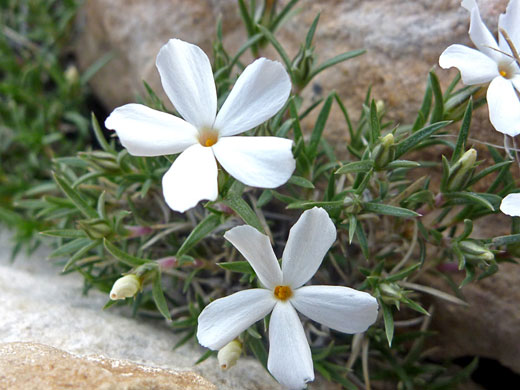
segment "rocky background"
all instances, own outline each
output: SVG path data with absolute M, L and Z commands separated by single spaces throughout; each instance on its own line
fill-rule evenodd
M 102 387 L 109 389 L 137 389 L 124 381 L 125 372 L 113 369 L 120 364 L 103 360 L 99 355 L 115 359 L 130 360 L 164 368 L 150 376 L 157 389 L 177 389 L 172 377 L 180 375 L 178 370 L 195 383 L 190 389 L 278 389 L 273 379 L 253 361 L 244 359 L 227 374 L 220 373 L 213 358 L 194 369 L 192 364 L 203 353 L 192 346 L 171 352 L 175 341 L 168 328 L 134 321 L 124 314 L 101 310 L 107 297 L 91 292 L 88 298 L 81 297 L 79 276 L 58 277 L 56 269 L 39 266 L 36 260 L 18 260 L 13 268 L 2 258 L 0 282 L 5 288 L 0 293 L 0 331 L 4 344 L 0 344 L 0 388 L 31 389 L 26 383 L 6 383 L 5 368 L 15 366 L 44 372 L 50 363 L 60 368 L 65 361 L 71 371 L 88 378 L 99 369 L 112 379 L 113 387 Z M 428 71 L 436 69 L 443 85 L 447 85 L 457 71 L 441 71 L 436 64 L 440 53 L 452 43 L 470 44 L 468 36 L 469 14 L 460 7 L 460 0 L 363 0 L 301 0 L 296 14 L 281 28 L 279 38 L 291 57 L 297 53 L 300 41 L 317 13 L 321 15 L 315 39 L 318 54 L 321 61 L 346 51 L 361 48 L 368 49 L 366 54 L 325 71 L 302 93 L 308 102 L 336 89 L 354 118 L 358 115 L 367 88 L 372 85 L 374 98 L 384 100 L 390 118 L 398 123 L 411 123 L 422 100 Z M 79 67 L 84 70 L 107 52 L 115 56 L 91 81 L 93 92 L 107 111 L 145 95 L 142 80 L 148 82 L 166 101 L 155 66 L 155 57 L 160 47 L 169 39 L 175 37 L 197 44 L 210 54 L 217 17 L 222 17 L 226 49 L 232 54 L 245 42 L 246 35 L 234 0 L 87 0 L 78 21 L 78 37 L 74 44 Z M 443 336 L 436 341 L 433 351 L 437 357 L 461 357 L 478 355 L 492 359 L 520 374 L 520 290 L 520 267 L 506 263 L 498 273 L 481 283 L 467 286 L 463 293 L 470 306 L 466 308 L 443 303 L 435 305 L 434 328 Z M 501 144 L 503 138 L 489 125 L 486 108 L 481 108 L 472 126 L 471 139 Z M 496 28 L 498 15 L 505 10 L 508 0 L 479 0 L 482 17 L 492 29 Z M 340 146 L 346 141 L 346 127 L 338 110 L 333 110 L 325 135 Z M 490 221 L 489 228 L 495 232 L 508 229 L 509 219 Z M 67 352 L 36 344 L 11 343 L 20 341 L 47 344 Z M 262 55 L 277 59 L 276 53 L 268 48 Z M 211 383 L 186 370 L 194 370 L 211 379 Z M 429 281 L 435 285 L 447 289 L 440 281 Z M 32 352 L 43 359 L 27 358 Z M 247 54 L 242 58 L 246 64 L 250 59 Z M 85 367 L 83 371 L 74 371 L 78 366 Z M 169 380 L 172 387 L 162 387 Z M 134 372 L 147 372 L 136 367 Z

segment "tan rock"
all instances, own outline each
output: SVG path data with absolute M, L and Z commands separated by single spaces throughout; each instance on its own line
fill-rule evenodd
M 342 63 L 318 76 L 313 84 L 303 92 L 308 101 L 334 89 L 341 95 L 354 118 L 358 115 L 368 87 L 372 85 L 374 98 L 386 100 L 389 117 L 399 123 L 408 123 L 414 120 L 423 95 L 428 71 L 437 64 L 439 55 L 449 45 L 455 43 L 470 44 L 468 34 L 469 14 L 460 7 L 460 0 L 420 1 L 383 0 L 377 1 L 301 0 L 296 7 L 301 10 L 280 29 L 278 37 L 291 58 L 296 54 L 307 30 L 317 13 L 322 13 L 315 38 L 318 56 L 322 61 L 349 50 L 364 48 L 368 51 L 364 56 Z M 196 0 L 187 2 L 182 0 L 89 0 L 85 5 L 80 21 L 80 33 L 76 51 L 80 67 L 84 69 L 106 53 L 112 52 L 116 57 L 93 78 L 91 86 L 108 109 L 136 100 L 137 95 L 145 95 L 142 80 L 147 81 L 166 101 L 155 66 L 155 57 L 159 49 L 170 38 L 177 37 L 199 45 L 211 56 L 211 45 L 218 16 L 222 16 L 226 49 L 232 54 L 247 40 L 244 27 L 240 20 L 235 0 Z M 498 14 L 504 12 L 507 0 L 478 0 L 482 15 L 492 30 L 496 29 Z M 341 141 L 346 140 L 346 125 L 338 109 L 334 107 L 326 131 L 327 137 Z M 500 142 L 501 138 L 490 126 L 486 114 L 482 113 L 471 137 L 484 141 Z M 456 71 L 439 70 L 439 75 L 444 85 L 455 75 Z M 279 56 L 269 47 L 261 54 L 274 59 Z M 246 53 L 244 63 L 251 61 Z
M 498 273 L 476 283 L 466 285 L 462 292 L 469 306 L 465 307 L 453 304 L 448 304 L 444 301 L 437 301 L 433 323 L 434 329 L 438 331 L 438 335 L 433 342 L 438 349 L 438 357 L 451 358 L 466 356 L 480 356 L 497 360 L 503 365 L 516 372 L 520 372 L 520 312 L 518 308 L 519 296 L 517 287 L 520 276 L 520 269 L 517 264 L 502 263 Z M 452 293 L 447 283 L 435 276 L 427 280 L 427 284 L 440 289 Z M 455 282 L 460 283 L 463 278 L 463 274 L 454 276 Z
M 130 361 L 109 359 L 98 355 L 78 356 L 46 345 L 26 342 L 0 344 L 0 388 L 12 390 L 59 390 L 63 389 L 88 390 L 215 390 L 216 386 L 194 372 L 185 372 L 162 369 L 136 364 Z

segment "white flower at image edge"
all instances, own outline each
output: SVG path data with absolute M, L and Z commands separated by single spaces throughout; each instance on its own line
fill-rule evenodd
M 470 12 L 471 16 L 469 35 L 478 50 L 458 44 L 451 45 L 442 53 L 439 59 L 439 65 L 443 68 L 455 67 L 459 69 L 464 84 L 471 85 L 490 83 L 487 92 L 487 98 L 490 120 L 495 129 L 510 136 L 517 136 L 520 132 L 520 101 L 518 95 L 520 91 L 520 70 L 519 65 L 512 56 L 512 52 L 503 35 L 500 32 L 498 45 L 492 34 L 483 23 L 475 0 L 463 0 L 461 5 Z M 520 48 L 520 0 L 511 0 L 508 5 L 506 13 L 499 16 L 499 29 L 505 30 L 518 52 Z
M 197 337 L 200 344 L 214 350 L 219 350 L 253 324 L 272 312 L 269 325 L 269 345 L 268 370 L 283 385 L 289 389 L 303 389 L 307 382 L 314 380 L 313 363 L 310 348 L 297 312 L 332 329 L 346 333 L 359 333 L 364 331 L 377 319 L 378 305 L 377 300 L 369 294 L 345 287 L 335 286 L 303 286 L 316 272 L 320 266 L 324 256 L 336 239 L 336 228 L 323 208 L 314 208 L 305 212 L 291 229 L 283 255 L 281 269 L 273 251 L 268 237 L 250 226 L 245 225 L 234 227 L 223 236 L 234 245 L 252 266 L 263 288 L 245 290 L 211 302 L 199 315 Z
M 128 104 L 114 110 L 105 122 L 106 127 L 115 131 L 129 153 L 136 156 L 157 156 L 181 153 L 164 176 L 162 182 L 165 200 L 172 209 L 181 212 L 193 207 L 202 199 L 215 200 L 218 195 L 216 159 L 229 174 L 246 185 L 264 188 L 275 188 L 285 183 L 291 176 L 295 167 L 291 140 L 275 137 L 255 137 L 235 136 L 261 124 L 278 112 L 287 100 L 292 86 L 288 74 L 280 63 L 261 58 L 253 62 L 242 72 L 217 115 L 217 94 L 210 61 L 206 55 L 199 47 L 177 39 L 172 39 L 162 47 L 156 59 L 156 63 L 164 90 L 183 119 L 139 104 Z
M 511 216 L 516 217 L 520 216 L 520 193 L 512 193 L 514 194 L 510 194 L 503 198 L 503 199 L 500 206 L 500 210 L 505 214 Z

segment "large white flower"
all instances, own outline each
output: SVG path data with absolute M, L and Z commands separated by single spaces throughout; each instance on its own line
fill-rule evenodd
M 449 46 L 440 56 L 439 63 L 442 68 L 457 67 L 461 73 L 463 82 L 468 85 L 490 83 L 487 93 L 487 100 L 489 107 L 490 120 L 495 129 L 510 136 L 517 136 L 520 132 L 520 101 L 518 95 L 520 91 L 520 69 L 503 34 L 499 33 L 499 40 L 498 45 L 492 34 L 483 23 L 475 0 L 463 0 L 461 5 L 469 11 L 471 16 L 469 35 L 478 50 L 458 44 Z M 520 0 L 511 0 L 508 5 L 506 13 L 500 15 L 498 26 L 505 31 L 518 51 L 520 50 Z
M 520 193 L 512 193 L 503 198 L 500 206 L 500 210 L 505 214 L 511 216 L 516 217 L 520 216 Z
M 335 330 L 347 333 L 357 333 L 365 331 L 377 318 L 378 307 L 377 300 L 369 294 L 345 287 L 335 286 L 303 286 L 317 271 L 326 253 L 337 237 L 335 227 L 324 208 L 314 208 L 304 212 L 300 218 L 290 231 L 286 247 L 283 253 L 281 269 L 273 251 L 268 237 L 250 226 L 245 225 L 233 228 L 223 236 L 241 252 L 254 269 L 263 288 L 245 290 L 214 301 L 207 306 L 199 316 L 197 336 L 200 344 L 215 351 L 223 347 L 254 323 L 272 312 L 269 327 L 270 347 L 268 361 L 268 369 L 279 382 L 290 389 L 303 389 L 307 382 L 314 380 L 313 364 L 310 348 L 296 310 L 309 318 Z
M 291 152 L 292 140 L 275 137 L 253 137 L 235 136 L 259 125 L 277 113 L 285 103 L 290 93 L 291 85 L 288 75 L 281 63 L 260 58 L 245 68 L 217 115 L 217 95 L 210 62 L 207 56 L 199 47 L 177 39 L 173 39 L 161 48 L 156 61 L 164 90 L 177 110 L 184 119 L 137 104 L 128 104 L 114 110 L 105 122 L 106 128 L 116 130 L 123 146 L 134 156 L 157 156 L 181 153 L 162 179 L 164 198 L 172 209 L 182 212 L 194 206 L 202 199 L 215 200 L 218 195 L 216 159 L 228 173 L 246 185 L 265 188 L 274 188 L 283 184 L 290 178 L 295 167 L 295 161 Z

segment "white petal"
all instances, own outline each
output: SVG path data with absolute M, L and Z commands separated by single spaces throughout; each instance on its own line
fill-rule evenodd
M 520 193 L 515 193 L 507 195 L 504 199 L 503 197 L 503 199 L 500 206 L 500 210 L 505 214 L 511 216 L 516 217 L 520 216 Z
M 215 200 L 218 195 L 218 189 L 217 178 L 218 174 L 216 161 L 211 148 L 204 147 L 199 144 L 195 144 L 186 149 L 174 162 L 171 168 L 167 171 L 162 180 L 163 192 L 166 202 L 173 210 L 183 212 L 190 208 L 194 207 L 200 201 L 204 199 L 211 200 Z
M 215 300 L 205 307 L 198 318 L 197 338 L 200 344 L 213 350 L 217 350 L 223 347 L 230 342 L 250 326 L 266 316 L 273 308 L 277 301 L 273 296 L 272 291 L 264 289 L 251 289 L 238 292 L 226 297 Z
M 520 93 L 520 74 L 517 74 L 510 80 L 513 84 L 518 93 Z
M 287 182 L 291 176 L 295 168 L 295 161 L 292 152 L 292 141 L 284 138 L 274 137 L 254 137 L 237 136 L 233 137 L 226 137 L 220 138 L 213 148 L 216 158 L 226 171 L 232 176 L 243 183 L 250 186 L 264 188 L 275 188 Z
M 463 0 L 461 5 L 469 11 L 471 15 L 471 19 L 469 33 L 471 39 L 479 50 L 490 57 L 498 61 L 504 56 L 497 51 L 498 47 L 496 40 L 483 22 L 481 18 L 476 0 Z
M 497 131 L 501 132 L 508 135 L 513 136 L 520 134 L 520 102 L 517 94 L 511 82 L 502 77 L 496 77 L 490 84 L 487 93 L 487 100 L 489 108 L 490 121 Z
M 286 246 L 283 254 L 282 269 L 284 285 L 290 285 L 294 290 L 307 282 L 316 272 L 321 264 L 324 256 L 336 239 L 336 229 L 334 224 L 326 211 L 322 208 L 313 207 L 315 208 L 305 211 L 290 231 Z
M 268 369 L 275 379 L 290 390 L 299 390 L 304 388 L 306 383 L 314 380 L 313 362 L 309 345 L 304 332 L 303 327 L 296 312 L 290 303 L 286 302 L 279 302 L 276 305 L 271 316 L 269 327 L 269 344 Z
M 224 238 L 233 244 L 246 259 L 255 271 L 262 285 L 269 289 L 273 289 L 282 282 L 282 273 L 268 237 L 249 225 L 244 225 L 233 228 L 224 234 Z
M 179 118 L 167 113 L 155 110 L 140 104 L 129 104 L 116 108 L 105 121 L 105 125 L 108 129 L 115 130 L 123 146 L 127 149 L 130 154 L 137 156 L 158 156 L 178 153 L 197 142 L 197 138 L 198 132 L 191 124 Z
M 506 10 L 506 13 L 499 16 L 499 27 L 505 30 L 511 39 L 517 50 L 520 50 L 520 1 L 516 0 L 510 0 Z M 499 41 L 501 49 L 506 52 L 510 53 L 510 50 L 502 34 L 499 33 Z
M 283 65 L 278 62 L 260 58 L 248 66 L 239 77 L 232 90 L 218 113 L 214 126 L 223 137 L 241 133 L 259 125 L 276 114 L 283 106 L 287 100 L 291 89 L 290 79 Z
M 489 82 L 494 78 L 498 76 L 499 72 L 497 63 L 491 58 L 479 51 L 459 44 L 455 44 L 448 47 L 441 55 L 439 59 L 439 64 L 442 68 L 447 69 L 451 67 L 455 67 L 459 69 L 464 84 L 469 85 L 480 84 Z
M 175 107 L 184 119 L 198 128 L 211 127 L 215 119 L 217 103 L 216 90 L 211 65 L 207 56 L 198 46 L 176 39 L 172 39 L 161 48 L 156 60 L 156 65 L 159 71 L 164 90 Z
M 351 288 L 338 286 L 304 286 L 294 291 L 294 296 L 290 301 L 296 309 L 307 317 L 332 329 L 346 333 L 358 333 L 363 332 L 377 320 L 378 304 L 376 299 L 368 293 L 355 290 Z

